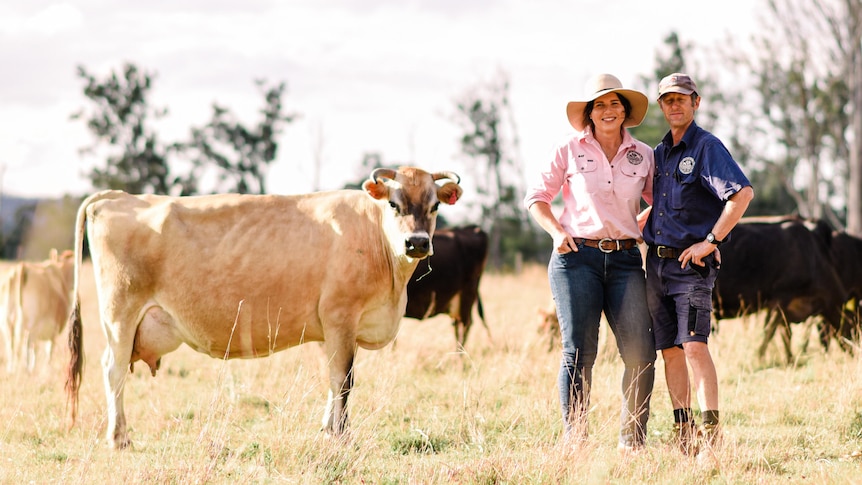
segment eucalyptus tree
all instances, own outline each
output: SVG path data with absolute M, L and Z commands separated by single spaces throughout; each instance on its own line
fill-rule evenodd
M 862 236 L 862 91 L 862 43 L 862 0 L 765 0 L 758 31 L 748 39 L 729 39 L 725 53 L 735 71 L 731 76 L 738 95 L 727 107 L 732 110 L 738 138 L 747 142 L 752 157 L 782 183 L 795 202 L 800 214 L 805 217 L 826 217 L 836 226 L 846 225 L 849 232 Z
M 161 142 L 151 123 L 167 114 L 167 109 L 150 107 L 149 100 L 155 74 L 141 70 L 133 64 L 125 63 L 120 72 L 113 71 L 103 79 L 99 79 L 82 66 L 77 67 L 78 77 L 85 81 L 84 94 L 93 104 L 92 109 L 83 108 L 70 116 L 74 120 L 84 120 L 94 139 L 93 144 L 79 149 L 82 155 L 105 160 L 104 166 L 94 166 L 88 175 L 94 188 L 120 189 L 134 193 L 148 192 L 162 194 L 168 193 L 172 184 L 168 162 L 171 146 Z
M 669 129 L 656 98 L 659 80 L 665 76 L 674 72 L 684 72 L 688 71 L 685 61 L 687 57 L 686 53 L 692 46 L 683 43 L 676 32 L 670 32 L 665 36 L 663 45 L 656 49 L 655 58 L 655 67 L 650 75 L 641 75 L 639 81 L 650 102 L 648 111 L 642 123 L 636 127 L 629 128 L 629 132 L 636 138 L 653 147 L 660 142 Z M 690 73 L 693 77 L 696 73 Z
M 266 177 L 270 164 L 276 159 L 278 146 L 277 138 L 288 124 L 292 123 L 299 115 L 295 113 L 286 113 L 282 99 L 287 85 L 283 82 L 269 87 L 263 79 L 255 82 L 264 98 L 264 106 L 259 110 L 260 120 L 256 125 L 250 127 L 243 124 L 231 110 L 213 102 L 211 120 L 203 127 L 192 128 L 190 141 L 182 145 L 185 154 L 190 157 L 192 168 L 188 175 L 179 179 L 185 193 L 198 192 L 200 182 L 210 168 L 216 168 L 214 191 L 266 194 Z
M 510 260 L 525 247 L 529 250 L 533 240 L 532 229 L 522 205 L 524 193 L 522 168 L 519 159 L 519 145 L 517 131 L 509 99 L 509 79 L 505 72 L 499 71 L 496 78 L 489 82 L 481 82 L 467 88 L 455 101 L 456 106 L 455 121 L 463 130 L 459 140 L 462 153 L 478 163 L 471 164 L 469 171 L 473 177 L 480 211 L 480 224 L 489 234 L 489 260 L 492 267 L 501 268 L 505 259 Z
M 131 193 L 150 193 L 180 195 L 191 195 L 206 192 L 266 193 L 266 178 L 269 166 L 277 157 L 278 137 L 286 126 L 299 116 L 295 113 L 286 113 L 283 101 L 286 83 L 268 85 L 262 80 L 255 81 L 264 99 L 257 125 L 247 126 L 227 107 L 213 102 L 211 119 L 204 127 L 191 127 L 190 140 L 163 144 L 151 123 L 167 115 L 167 108 L 153 108 L 149 99 L 156 74 L 139 69 L 133 63 L 125 63 L 120 73 L 113 71 L 104 78 L 98 78 L 80 65 L 77 73 L 85 82 L 84 94 L 94 105 L 89 109 L 82 109 L 72 115 L 73 120 L 84 120 L 95 139 L 92 144 L 81 149 L 81 154 L 105 160 L 104 166 L 95 166 L 88 175 L 95 189 L 121 189 Z

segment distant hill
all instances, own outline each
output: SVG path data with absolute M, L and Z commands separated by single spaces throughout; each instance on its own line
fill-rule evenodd
M 14 226 L 14 216 L 21 206 L 31 205 L 47 201 L 54 201 L 58 199 L 49 199 L 29 198 L 3 195 L 0 199 L 0 221 L 3 232 L 11 231 Z
M 20 259 L 37 261 L 46 258 L 52 248 L 63 249 L 74 247 L 74 230 L 75 216 L 81 199 L 69 196 L 54 198 L 33 198 L 14 196 L 5 196 L 0 199 L 0 222 L 2 229 L 0 240 L 0 259 Z M 16 215 L 20 215 L 22 220 L 16 220 Z

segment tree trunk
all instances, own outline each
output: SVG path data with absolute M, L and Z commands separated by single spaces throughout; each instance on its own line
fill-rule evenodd
M 853 136 L 849 142 L 850 146 L 848 163 L 849 181 L 847 191 L 847 200 L 846 231 L 850 234 L 856 236 L 862 236 L 862 152 L 862 111 L 862 60 L 860 54 L 861 48 L 859 34 L 860 26 L 858 21 L 859 11 L 852 12 L 851 18 L 857 19 L 853 30 L 854 34 L 853 42 L 850 47 L 851 72 L 849 77 L 849 81 L 853 108 L 851 118 Z

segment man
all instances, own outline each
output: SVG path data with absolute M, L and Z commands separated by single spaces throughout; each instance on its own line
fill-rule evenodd
M 641 216 L 648 216 L 644 229 L 644 239 L 649 248 L 646 265 L 648 303 L 653 322 L 657 350 L 661 351 L 665 366 L 666 381 L 674 410 L 674 435 L 685 454 L 696 454 L 701 446 L 707 451 L 717 444 L 720 436 L 717 373 L 707 344 L 710 331 L 711 297 L 721 258 L 716 248 L 726 239 L 747 208 L 754 194 L 750 183 L 721 141 L 695 123 L 694 115 L 701 102 L 695 82 L 686 74 L 674 73 L 660 80 L 658 102 L 670 129 L 654 152 L 656 167 L 653 192 L 653 206 Z M 691 367 L 703 424 L 701 442 L 697 443 L 698 432 L 692 416 L 688 363 Z

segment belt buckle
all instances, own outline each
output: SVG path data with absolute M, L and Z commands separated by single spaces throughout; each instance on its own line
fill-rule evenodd
M 612 252 L 616 250 L 620 250 L 620 245 L 619 241 L 611 239 L 612 238 L 603 238 L 599 240 L 598 245 L 598 249 L 602 252 L 607 254 Z M 616 244 L 616 248 L 614 250 L 614 248 L 607 250 L 604 249 L 603 244 L 606 241 L 612 242 Z
M 661 245 L 657 246 L 656 247 L 656 255 L 660 258 L 666 258 L 666 256 L 663 256 L 663 252 L 670 249 L 669 247 Z

